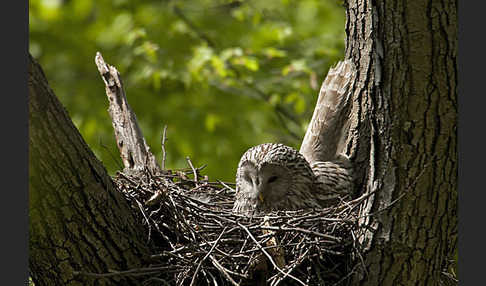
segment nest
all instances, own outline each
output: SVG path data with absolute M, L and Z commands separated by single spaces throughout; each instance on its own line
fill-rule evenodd
M 148 243 L 151 243 L 154 252 L 151 256 L 150 264 L 146 267 L 130 271 L 131 275 L 136 274 L 144 276 L 144 285 L 346 285 L 358 265 L 359 249 L 357 241 L 357 209 L 362 199 L 342 203 L 338 206 L 308 211 L 279 211 L 260 216 L 250 217 L 232 213 L 232 209 L 235 193 L 234 184 L 219 181 L 212 182 L 199 174 L 200 169 L 189 169 L 166 172 L 162 175 L 155 176 L 146 171 L 141 175 L 134 176 L 118 173 L 114 181 L 130 203 L 140 214 L 140 220 L 146 226 Z

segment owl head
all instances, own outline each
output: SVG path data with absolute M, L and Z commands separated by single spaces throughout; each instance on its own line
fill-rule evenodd
M 312 190 L 316 182 L 316 179 L 308 163 L 302 155 L 296 150 L 282 144 L 266 143 L 251 148 L 244 153 L 240 160 L 237 171 L 236 178 L 236 200 L 233 209 L 234 212 L 241 213 L 252 213 L 265 212 L 275 210 L 294 210 L 309 207 L 319 207 L 312 201 Z

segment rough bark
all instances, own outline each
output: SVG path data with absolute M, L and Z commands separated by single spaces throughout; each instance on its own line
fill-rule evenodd
M 355 277 L 355 285 L 438 285 L 447 260 L 453 258 L 457 248 L 457 146 L 456 130 L 457 118 L 457 28 L 457 1 L 436 0 L 395 1 L 348 0 L 346 4 L 347 23 L 346 58 L 352 58 L 358 71 L 355 92 L 354 112 L 357 118 L 351 127 L 352 137 L 348 142 L 348 152 L 360 168 L 364 192 L 377 191 L 370 199 L 367 206 L 361 210 L 363 214 L 373 214 L 364 217 L 361 223 L 373 230 L 364 234 L 361 239 L 367 249 L 364 259 L 365 269 L 361 275 Z
M 105 169 L 89 148 L 69 118 L 67 113 L 48 86 L 47 81 L 40 67 L 29 54 L 28 86 L 29 90 L 29 220 L 29 266 L 35 285 L 138 285 L 132 278 L 105 278 L 94 281 L 90 276 L 76 272 L 106 273 L 110 270 L 123 270 L 140 266 L 149 253 L 144 232 L 122 195 L 115 188 Z

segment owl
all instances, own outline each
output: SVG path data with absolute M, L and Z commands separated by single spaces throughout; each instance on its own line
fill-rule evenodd
M 330 69 L 321 87 L 315 110 L 299 151 L 282 144 L 266 143 L 251 148 L 244 153 L 238 165 L 236 177 L 236 197 L 232 212 L 241 213 L 263 213 L 276 210 L 295 210 L 327 207 L 350 195 L 354 191 L 353 174 L 353 167 L 347 156 L 343 155 L 343 144 L 346 140 L 346 129 L 349 123 L 349 101 L 350 96 L 349 87 L 354 75 L 354 67 L 351 61 L 347 60 L 337 64 L 335 68 Z
M 277 210 L 292 210 L 322 208 L 336 203 L 342 198 L 350 193 L 353 187 L 352 170 L 344 157 L 340 161 L 316 162 L 311 165 L 297 150 L 282 144 L 266 143 L 251 148 L 244 153 L 238 165 L 236 180 L 236 198 L 233 208 L 233 212 L 246 214 L 261 213 Z

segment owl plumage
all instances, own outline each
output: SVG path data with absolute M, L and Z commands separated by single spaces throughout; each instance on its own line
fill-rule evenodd
M 354 190 L 352 163 L 343 153 L 347 124 L 349 120 L 348 112 L 350 94 L 349 87 L 354 75 L 354 66 L 349 60 L 338 63 L 336 67 L 329 70 L 328 74 L 321 87 L 315 110 L 302 144 L 300 152 L 282 144 L 266 143 L 251 148 L 244 153 L 239 162 L 236 177 L 236 199 L 234 204 L 233 211 L 239 213 L 254 213 L 267 212 L 275 210 L 294 210 L 327 207 L 350 195 Z
M 351 169 L 344 168 L 339 164 L 332 162 L 316 162 L 311 166 L 297 150 L 282 144 L 266 143 L 250 148 L 242 157 L 238 166 L 236 181 L 236 200 L 232 211 L 239 213 L 262 213 L 277 210 L 292 210 L 322 208 L 336 203 L 352 189 L 352 178 Z

